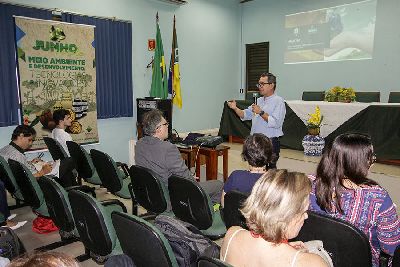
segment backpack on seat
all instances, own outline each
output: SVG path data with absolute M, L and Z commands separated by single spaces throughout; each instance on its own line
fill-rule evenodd
M 220 247 L 210 239 L 202 234 L 201 231 L 191 224 L 169 216 L 160 214 L 156 217 L 154 223 L 157 228 L 162 232 L 170 244 L 174 253 L 179 266 L 197 266 L 197 258 L 204 255 L 211 257 L 219 257 L 219 253 Z
M 22 243 L 18 237 L 13 231 L 13 230 L 7 227 L 0 227 L 0 257 L 7 258 L 11 261 L 13 259 L 26 252 L 25 248 Z

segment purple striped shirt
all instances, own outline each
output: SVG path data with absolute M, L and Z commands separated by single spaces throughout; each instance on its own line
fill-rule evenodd
M 317 212 L 324 213 L 349 222 L 365 233 L 369 239 L 371 247 L 372 259 L 372 263 L 374 267 L 379 267 L 379 256 L 381 250 L 389 255 L 393 255 L 396 247 L 400 245 L 400 223 L 395 206 L 386 190 L 379 186 L 372 186 L 354 189 L 343 189 L 341 193 L 341 200 L 340 205 L 344 213 L 334 212 L 328 213 L 322 210 L 317 203 L 315 192 L 315 176 L 308 176 L 312 182 L 312 190 L 310 194 L 310 210 Z

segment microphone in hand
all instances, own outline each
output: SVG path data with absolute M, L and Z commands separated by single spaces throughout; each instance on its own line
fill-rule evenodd
M 258 93 L 253 93 L 253 103 L 256 104 L 257 104 Z
M 253 93 L 253 105 L 251 106 L 257 105 L 257 103 L 258 93 Z M 253 109 L 253 115 L 257 114 L 254 112 L 254 107 Z

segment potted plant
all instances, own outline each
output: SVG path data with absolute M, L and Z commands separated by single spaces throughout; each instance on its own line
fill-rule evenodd
M 344 102 L 349 103 L 354 101 L 355 99 L 355 93 L 354 89 L 350 87 L 348 88 L 337 86 L 336 86 L 332 88 L 325 93 L 325 101 L 332 102 Z
M 321 124 L 323 120 L 319 106 L 317 106 L 314 113 L 310 114 L 309 113 L 309 118 L 306 122 L 306 125 L 308 130 L 308 134 L 303 138 L 302 143 L 302 144 L 304 148 L 304 154 L 307 156 L 321 156 L 323 148 L 324 148 L 325 142 L 324 138 L 319 135 L 320 131 Z
M 323 120 L 323 115 L 321 115 L 321 112 L 319 106 L 316 106 L 315 111 L 315 112 L 308 115 L 310 116 L 309 118 L 306 125 L 308 130 L 308 133 L 311 135 L 319 135 L 320 131 L 320 127 Z

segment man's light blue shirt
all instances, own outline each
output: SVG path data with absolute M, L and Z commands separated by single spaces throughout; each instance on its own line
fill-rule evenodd
M 268 121 L 264 120 L 261 116 L 252 112 L 251 106 L 244 110 L 244 116 L 241 120 L 252 120 L 251 134 L 257 133 L 261 133 L 265 135 L 270 138 L 283 136 L 282 126 L 286 114 L 286 110 L 285 103 L 283 98 L 274 94 L 268 97 L 261 97 L 257 99 L 257 104 L 263 111 L 269 115 Z

